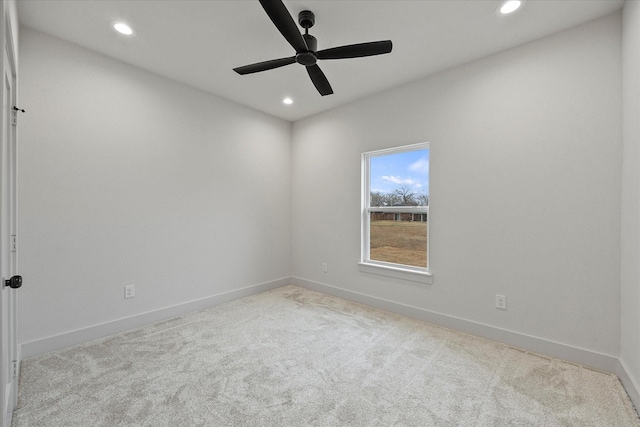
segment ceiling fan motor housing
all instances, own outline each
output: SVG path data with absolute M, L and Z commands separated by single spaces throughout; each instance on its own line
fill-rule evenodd
M 317 39 L 313 36 L 308 34 L 304 34 L 303 37 L 307 46 L 309 52 L 316 52 L 317 50 Z
M 304 52 L 300 52 L 296 54 L 295 58 L 296 62 L 302 65 L 307 66 L 311 66 L 317 63 L 317 57 L 315 53 L 317 48 L 317 42 L 316 38 L 310 35 L 306 34 L 303 37 L 307 46 L 308 51 Z

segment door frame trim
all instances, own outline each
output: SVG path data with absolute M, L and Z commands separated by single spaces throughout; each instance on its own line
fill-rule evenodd
M 20 349 L 17 336 L 17 294 L 11 290 L 8 295 L 10 309 L 8 314 L 12 330 L 9 343 L 10 349 L 9 372 L 11 384 L 8 397 L 4 396 L 6 390 L 2 390 L 2 415 L 0 419 L 0 427 L 7 427 L 11 425 L 13 412 L 17 408 L 18 392 L 18 375 L 13 375 L 13 364 L 17 364 L 15 369 L 19 375 L 20 367 Z M 11 77 L 11 92 L 10 97 L 7 101 L 7 108 L 11 109 L 17 103 L 17 59 L 11 14 L 5 5 L 3 9 L 3 21 L 4 25 L 2 37 L 3 42 L 2 73 L 4 78 L 5 73 Z M 7 199 L 9 204 L 8 227 L 8 239 L 17 234 L 17 126 L 9 133 L 9 139 L 7 143 L 7 151 L 8 183 L 6 183 L 8 191 Z M 10 252 L 7 275 L 11 276 L 17 272 L 17 252 Z M 9 110 L 9 119 L 5 125 L 9 127 L 13 126 L 11 118 L 13 113 Z M 1 386 L 4 388 L 7 383 L 3 377 Z M 7 134 L 7 129 L 1 129 L 3 136 Z M 4 172 L 0 179 L 4 179 Z

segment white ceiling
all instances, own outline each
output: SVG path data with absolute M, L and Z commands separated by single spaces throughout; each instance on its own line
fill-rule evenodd
M 297 23 L 297 12 L 307 9 L 316 13 L 316 23 L 309 33 L 318 38 L 318 50 L 341 45 L 388 39 L 393 41 L 393 53 L 366 58 L 318 61 L 336 93 L 323 97 L 319 95 L 302 66 L 295 64 L 265 72 L 241 76 L 231 70 L 235 67 L 270 59 L 292 56 L 295 52 L 274 26 L 257 0 L 18 0 L 18 13 L 21 24 L 173 79 L 287 120 L 294 121 L 461 64 L 612 13 L 622 7 L 624 0 L 528 0 L 522 9 L 510 16 L 499 17 L 495 12 L 501 0 L 468 0 L 378 1 L 284 0 L 285 4 Z M 122 37 L 108 26 L 112 20 L 125 20 L 136 29 L 136 37 Z M 281 101 L 286 96 L 293 97 L 294 105 L 286 106 Z

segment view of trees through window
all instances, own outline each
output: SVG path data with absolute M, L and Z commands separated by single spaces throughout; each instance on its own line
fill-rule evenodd
M 368 170 L 369 178 L 368 198 L 369 260 L 424 268 L 428 267 L 427 239 L 428 233 L 429 179 L 429 149 L 427 144 L 420 144 L 419 148 L 411 150 L 400 149 L 396 152 L 392 150 L 379 154 L 372 153 L 368 158 Z
M 408 185 L 400 185 L 394 190 L 388 193 L 378 191 L 370 193 L 370 206 L 374 207 L 377 206 L 428 206 L 428 195 L 424 189 L 419 190 L 417 191 Z

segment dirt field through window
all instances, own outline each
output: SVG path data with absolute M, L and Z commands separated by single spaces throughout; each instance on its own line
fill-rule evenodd
M 427 267 L 427 222 L 392 221 L 388 220 L 381 221 L 371 221 L 370 232 L 370 258 L 374 260 L 408 265 L 420 267 Z

